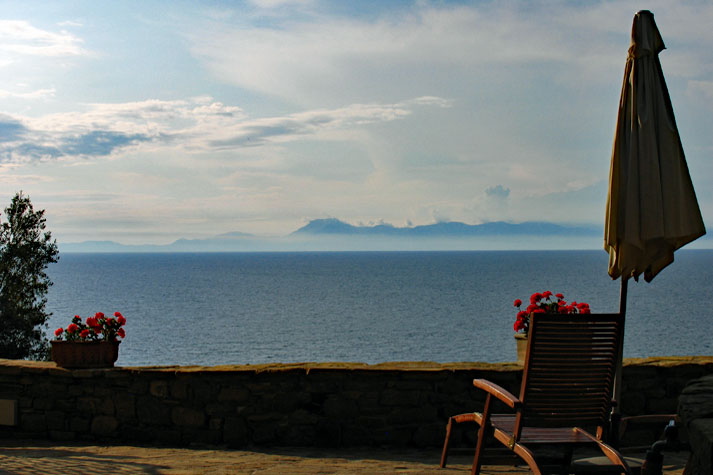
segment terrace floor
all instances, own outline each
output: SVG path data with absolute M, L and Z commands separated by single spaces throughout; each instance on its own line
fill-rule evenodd
M 35 475 L 64 474 L 172 474 L 330 474 L 371 473 L 440 474 L 468 473 L 473 455 L 460 451 L 451 454 L 447 469 L 439 469 L 440 450 L 435 448 L 422 450 L 412 449 L 363 449 L 281 448 L 246 450 L 221 449 L 212 447 L 178 448 L 116 445 L 106 446 L 83 444 L 57 444 L 45 441 L 17 441 L 0 439 L 0 474 L 31 474 Z M 688 453 L 665 453 L 664 474 L 682 475 Z M 505 474 L 530 473 L 526 466 L 488 465 L 481 472 L 487 474 Z M 643 457 L 643 452 L 638 451 L 636 455 Z

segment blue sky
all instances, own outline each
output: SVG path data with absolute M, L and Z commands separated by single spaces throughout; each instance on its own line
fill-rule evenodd
M 4 208 L 16 191 L 25 190 L 37 207 L 46 209 L 49 227 L 58 241 L 112 240 L 124 243 L 168 243 L 180 237 L 198 238 L 236 231 L 265 235 L 285 235 L 315 218 L 337 217 L 353 224 L 387 222 L 400 226 L 450 220 L 467 222 L 542 220 L 576 224 L 603 224 L 612 139 L 633 14 L 644 7 L 653 11 L 667 48 L 660 56 L 704 220 L 713 223 L 713 29 L 713 4 L 706 2 L 510 2 L 257 0 L 240 2 L 145 1 L 0 2 L 0 202 Z

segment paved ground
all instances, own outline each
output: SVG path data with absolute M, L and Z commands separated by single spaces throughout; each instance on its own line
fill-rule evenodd
M 0 440 L 0 473 L 37 475 L 72 474 L 102 475 L 107 474 L 283 474 L 349 474 L 353 473 L 426 474 L 438 474 L 442 475 L 468 472 L 473 455 L 453 453 L 445 470 L 438 467 L 440 452 L 437 448 L 420 451 L 413 449 L 336 449 L 284 448 L 261 451 L 251 451 L 205 448 L 168 448 L 125 446 L 107 446 L 71 444 L 57 445 L 42 441 L 18 441 Z M 666 454 L 664 473 L 668 475 L 681 475 L 688 454 Z M 498 475 L 513 475 L 528 472 L 526 468 L 507 466 L 486 466 L 482 473 Z

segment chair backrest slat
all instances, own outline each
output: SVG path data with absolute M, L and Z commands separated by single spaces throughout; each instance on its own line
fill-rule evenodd
M 531 318 L 529 340 L 520 398 L 523 403 L 522 424 L 526 426 L 546 427 L 569 426 L 597 426 L 606 424 L 610 413 L 614 379 L 622 331 L 622 320 L 619 314 L 581 314 L 565 315 L 533 314 Z

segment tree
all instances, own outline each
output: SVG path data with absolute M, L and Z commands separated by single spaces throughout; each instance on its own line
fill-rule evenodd
M 27 359 L 48 359 L 48 343 L 44 334 L 50 314 L 45 311 L 46 299 L 45 295 L 52 283 L 45 271 L 49 263 L 57 262 L 59 258 L 56 242 L 51 240 L 51 233 L 46 230 L 45 210 L 35 211 L 28 196 L 18 192 L 13 198 L 9 207 L 5 209 L 6 223 L 0 215 L 0 358 Z

